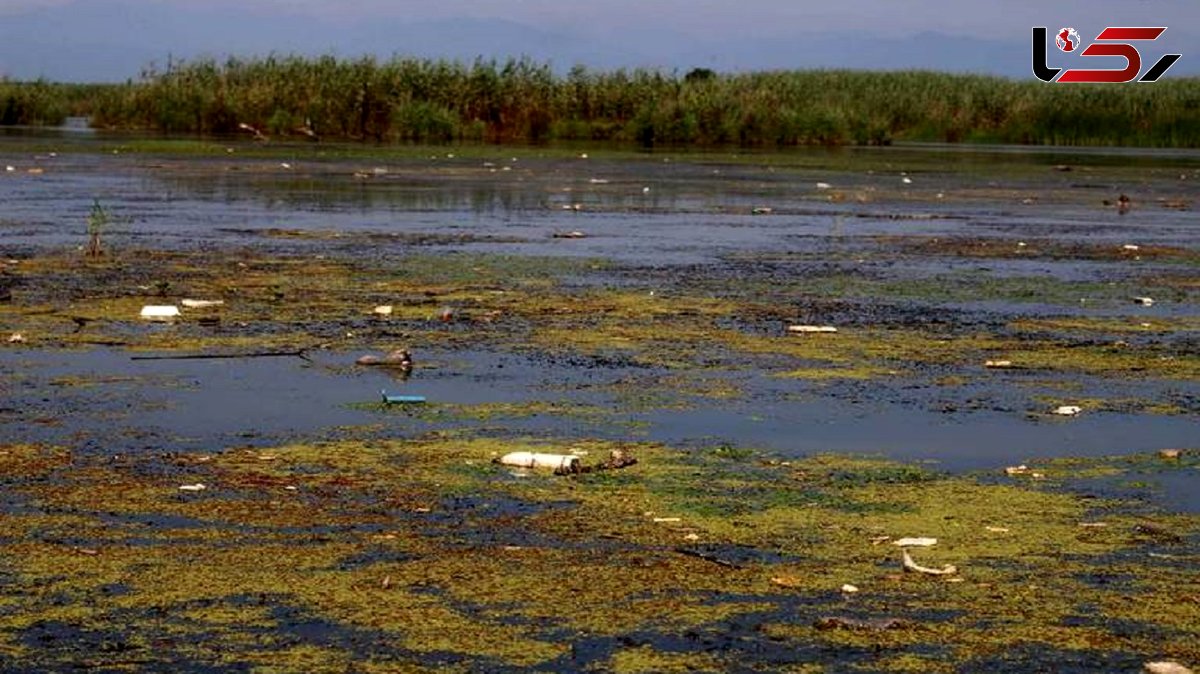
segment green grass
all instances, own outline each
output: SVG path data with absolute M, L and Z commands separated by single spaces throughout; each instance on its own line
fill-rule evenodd
M 394 58 L 390 60 L 268 56 L 264 58 L 184 61 L 125 84 L 88 87 L 0 82 L 0 104 L 9 99 L 18 123 L 53 123 L 67 109 L 88 111 L 98 127 L 184 133 L 249 135 L 246 124 L 267 136 L 395 142 L 485 141 L 489 142 L 596 141 L 678 146 L 878 145 L 899 141 L 988 142 L 1054 145 L 1200 147 L 1200 78 L 1177 78 L 1141 87 L 1059 86 L 987 76 L 915 71 L 788 71 L 730 74 L 679 74 L 647 69 L 596 71 L 577 66 L 564 76 L 530 60 L 455 62 Z

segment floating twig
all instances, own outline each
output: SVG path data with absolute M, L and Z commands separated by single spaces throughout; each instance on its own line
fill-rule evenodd
M 745 568 L 734 562 L 720 558 L 713 554 L 687 548 L 678 547 L 673 550 L 680 554 L 697 558 L 721 566 L 734 569 L 740 569 Z
M 305 360 L 311 360 L 307 353 L 311 347 L 287 351 L 266 351 L 237 353 L 215 354 L 210 353 L 196 354 L 153 355 L 145 356 L 131 356 L 131 360 L 138 361 L 161 360 L 219 359 L 265 358 L 272 357 L 298 357 Z

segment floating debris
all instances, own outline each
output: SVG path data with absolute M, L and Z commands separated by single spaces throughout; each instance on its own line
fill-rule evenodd
M 540 468 L 552 469 L 557 472 L 578 472 L 580 465 L 580 460 L 578 456 L 562 454 L 538 453 L 525 451 L 506 454 L 495 461 L 499 464 L 531 469 Z
M 5 168 L 6 172 L 15 172 L 16 168 L 15 167 L 11 165 L 7 165 Z
M 912 184 L 912 179 L 908 177 L 903 177 L 902 179 L 902 183 L 907 184 Z
M 11 344 L 20 344 L 25 343 L 26 339 L 21 333 L 12 333 L 8 339 L 7 342 Z
M 958 570 L 954 565 L 946 565 L 939 569 L 919 565 L 914 561 L 909 553 L 906 547 L 902 552 L 902 558 L 903 568 L 907 571 L 928 575 L 941 576 L 947 576 L 957 574 Z
M 598 185 L 609 184 L 610 181 L 608 179 L 596 178 L 592 178 L 588 180 L 590 184 Z
M 567 210 L 577 212 L 581 211 L 583 208 L 582 204 L 578 203 L 574 203 L 570 204 L 563 204 L 561 207 L 562 210 Z
M 205 300 L 183 299 L 180 303 L 184 308 L 195 309 L 201 309 L 217 307 L 224 305 L 224 300 Z
M 1136 251 L 1140 250 L 1140 246 L 1135 244 L 1126 244 L 1122 246 L 1122 250 L 1131 251 Z
M 938 544 L 938 538 L 926 537 L 907 537 L 893 541 L 891 544 L 902 547 L 929 547 Z
M 384 317 L 392 315 L 394 309 L 393 305 L 380 305 L 375 307 L 372 311 L 373 314 Z
M 1148 307 L 1154 305 L 1155 301 L 1153 298 L 1147 297 L 1133 297 L 1132 301 L 1137 304 Z
M 826 182 L 816 182 L 816 188 L 820 190 L 827 190 L 832 188 L 831 184 Z
M 769 207 L 754 207 L 751 212 L 754 215 L 767 215 L 773 213 L 773 208 Z
M 587 238 L 587 233 L 580 231 L 574 230 L 567 232 L 556 232 L 552 234 L 552 238 L 567 239 L 580 239 Z
M 1162 449 L 1158 451 L 1159 458 L 1174 460 L 1180 458 L 1185 451 L 1181 449 Z
M 1193 670 L 1175 661 L 1156 661 L 1144 663 L 1143 669 L 1148 674 L 1193 674 Z
M 207 489 L 206 485 L 202 483 L 196 483 L 194 484 L 187 484 L 179 486 L 178 488 L 180 491 L 191 492 L 198 492 L 203 491 Z
M 651 522 L 658 523 L 679 523 L 682 521 L 680 517 L 654 517 Z
M 1022 465 L 1006 467 L 1004 472 L 1009 476 L 1025 475 L 1030 473 L 1030 468 L 1024 464 L 1020 464 Z
M 803 325 L 791 325 L 787 327 L 788 332 L 800 334 L 826 334 L 837 333 L 838 329 L 833 326 Z
M 995 369 L 1012 369 L 1014 366 L 1011 360 L 988 360 L 984 363 L 986 368 Z
M 421 404 L 426 402 L 425 396 L 415 395 L 404 395 L 388 394 L 385 389 L 381 391 L 382 400 L 385 405 L 400 404 Z
M 139 314 L 142 319 L 154 321 L 172 321 L 178 318 L 181 314 L 179 307 L 174 305 L 145 305 Z
M 859 592 L 859 588 L 852 584 L 843 584 L 840 589 L 842 593 L 851 594 Z
M 1053 414 L 1061 416 L 1074 416 L 1079 414 L 1083 411 L 1081 407 L 1073 405 L 1064 405 L 1058 407 L 1053 410 Z

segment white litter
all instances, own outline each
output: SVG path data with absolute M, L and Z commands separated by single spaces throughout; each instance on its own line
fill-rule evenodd
M 179 317 L 181 312 L 178 306 L 172 305 L 147 305 L 142 308 L 140 315 L 142 319 L 154 321 L 171 321 Z
M 1082 412 L 1082 407 L 1071 405 L 1063 405 L 1063 406 L 1056 407 L 1052 414 L 1063 416 L 1075 416 Z
M 893 541 L 891 544 L 902 547 L 929 547 L 937 544 L 939 539 L 930 537 L 907 537 Z
M 1136 251 L 1140 250 L 1140 246 L 1133 244 L 1126 244 L 1122 246 L 1123 250 L 1132 251 Z
M 524 451 L 510 453 L 500 457 L 499 464 L 527 468 L 545 468 L 570 472 L 578 469 L 580 461 L 579 457 L 571 455 L 540 453 Z
M 1132 299 L 1134 302 L 1143 306 L 1153 306 L 1154 302 L 1155 302 L 1153 298 L 1147 297 L 1133 297 Z
M 393 305 L 380 305 L 373 308 L 373 314 L 380 316 L 388 316 L 392 315 L 394 309 Z
M 830 333 L 837 333 L 838 329 L 833 326 L 803 325 L 792 325 L 787 328 L 788 332 L 801 334 Z
M 594 178 L 589 179 L 589 183 L 598 185 L 607 184 L 610 182 L 608 179 Z
M 988 360 L 985 363 L 985 368 L 1000 369 L 1012 368 L 1013 364 L 1011 360 Z
M 912 182 L 911 178 L 905 177 L 901 179 L 904 184 L 911 184 Z
M 939 569 L 918 565 L 911 557 L 907 549 L 904 548 L 902 562 L 905 570 L 924 574 L 941 576 L 946 575 L 953 575 L 957 573 L 957 568 L 952 565 L 946 565 Z
M 26 341 L 24 337 L 21 333 L 14 333 L 7 339 L 8 343 L 13 344 L 20 344 Z
M 204 491 L 207 487 L 202 483 L 198 483 L 194 484 L 187 484 L 179 486 L 179 491 L 195 492 Z
M 859 588 L 857 586 L 850 584 L 843 584 L 840 589 L 844 593 L 850 594 L 859 592 Z
M 832 188 L 831 184 L 824 182 L 816 182 L 816 188 L 820 190 L 827 190 Z
M 197 309 L 211 308 L 224 305 L 224 300 L 206 300 L 182 299 L 181 304 L 184 308 Z
M 1144 671 L 1148 674 L 1193 674 L 1193 670 L 1177 662 L 1171 661 L 1155 661 L 1153 662 L 1148 662 L 1144 664 Z

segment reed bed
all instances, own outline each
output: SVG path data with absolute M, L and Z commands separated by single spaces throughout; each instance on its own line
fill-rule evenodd
M 270 56 L 262 58 L 178 62 L 120 85 L 73 85 L 0 83 L 0 121 L 6 124 L 52 123 L 70 111 L 86 111 L 95 127 L 206 135 L 248 133 L 248 126 L 264 136 L 391 142 L 533 142 L 571 140 L 630 142 L 642 145 L 727 145 L 760 146 L 886 144 L 896 141 L 976 142 L 1092 146 L 1200 147 L 1200 78 L 1175 78 L 1143 85 L 1061 85 L 988 76 L 919 71 L 816 70 L 721 74 L 699 68 L 685 74 L 643 69 L 599 71 L 578 67 L 559 75 L 549 65 L 522 59 L 465 63 L 438 60 Z

